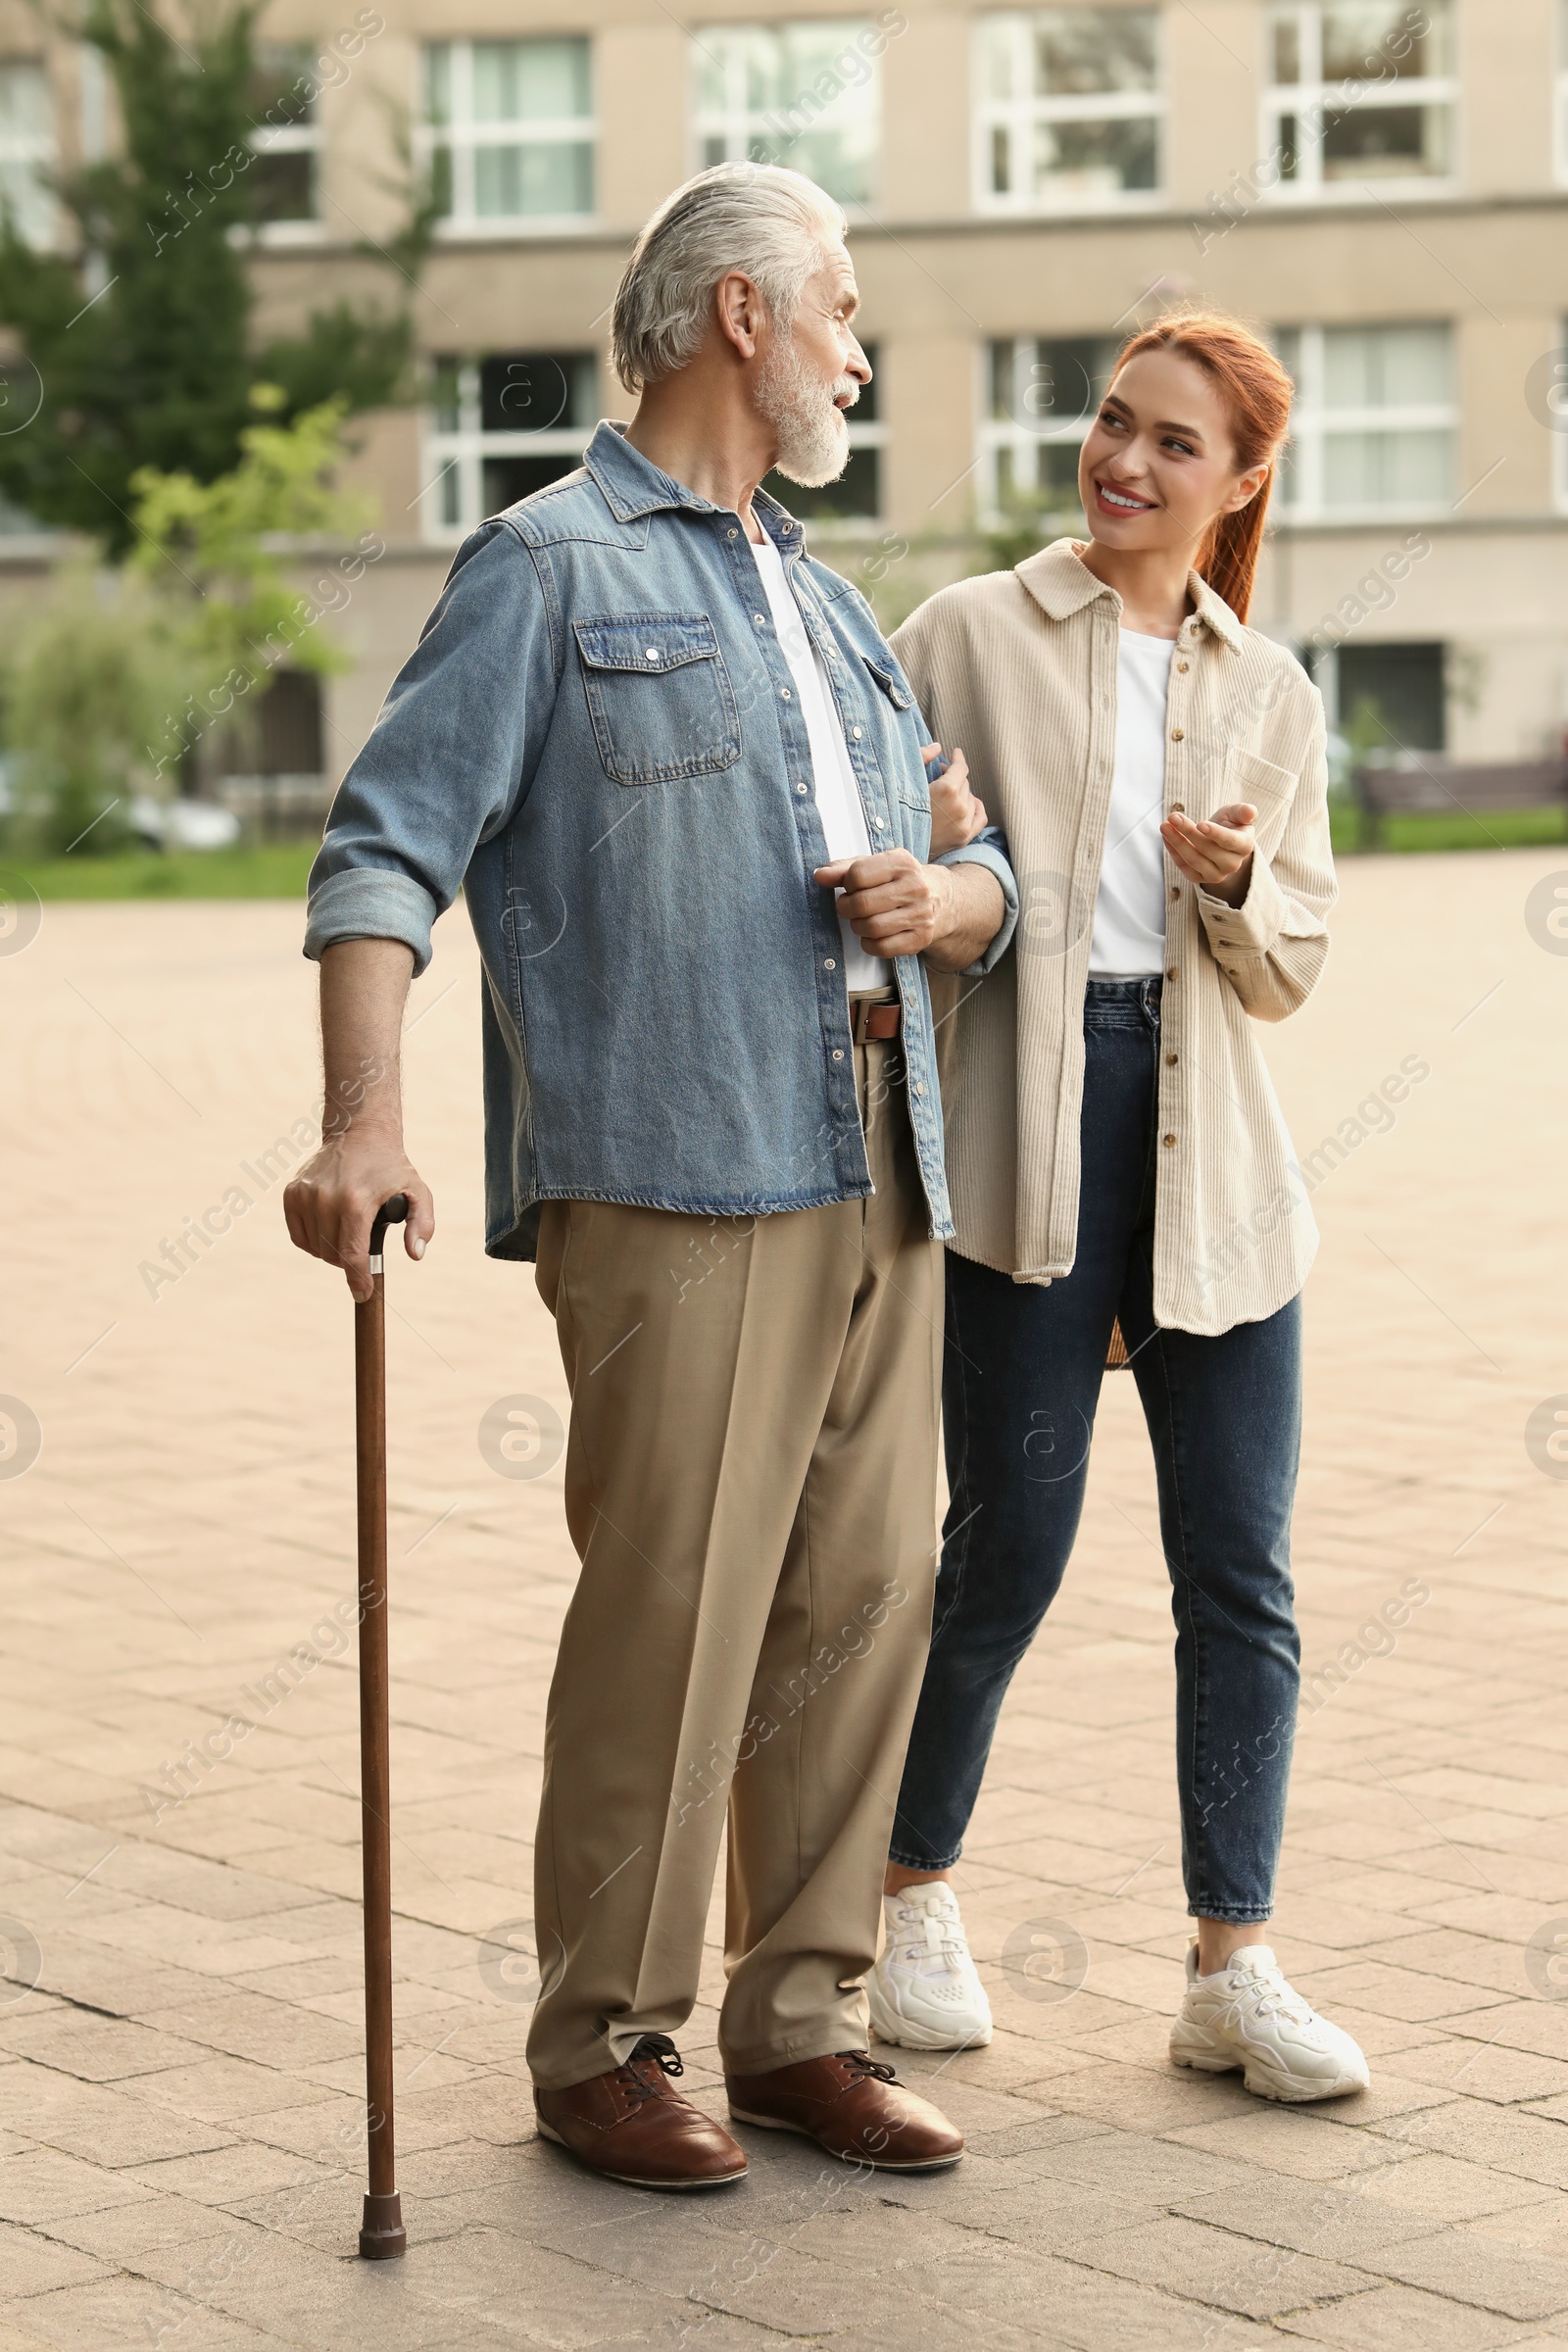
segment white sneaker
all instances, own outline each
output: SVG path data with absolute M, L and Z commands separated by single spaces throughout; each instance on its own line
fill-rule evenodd
M 989 2044 L 994 2031 L 991 2009 L 968 1947 L 954 1890 L 945 1880 L 913 1884 L 897 1894 L 884 1896 L 885 1946 L 865 1984 L 871 2019 L 882 2041 L 914 2048 L 958 2049 Z
M 1369 2087 L 1367 2059 L 1350 2035 L 1319 2016 L 1287 1983 L 1270 1947 L 1258 1943 L 1235 1950 L 1225 1969 L 1210 1975 L 1198 1974 L 1198 1944 L 1193 1942 L 1187 1953 L 1187 1992 L 1169 2041 L 1174 2064 L 1213 2072 L 1243 2070 L 1246 2090 L 1281 2102 L 1302 2102 L 1330 2098 Z

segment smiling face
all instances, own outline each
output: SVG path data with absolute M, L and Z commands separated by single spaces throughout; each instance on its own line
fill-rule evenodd
M 1131 555 L 1186 549 L 1192 561 L 1215 517 L 1246 506 L 1266 480 L 1266 465 L 1238 469 L 1228 415 L 1217 387 L 1204 368 L 1178 350 L 1151 349 L 1136 353 L 1116 374 L 1082 446 L 1079 469 L 1080 494 L 1094 542 L 1107 549 Z
M 772 331 L 760 359 L 756 394 L 758 409 L 778 434 L 777 469 L 791 480 L 815 487 L 838 478 L 848 462 L 849 443 L 844 412 L 858 400 L 861 386 L 870 381 L 871 369 L 852 327 L 859 298 L 848 252 L 841 243 L 826 247 L 820 266 L 807 282 L 794 319 L 786 332 Z

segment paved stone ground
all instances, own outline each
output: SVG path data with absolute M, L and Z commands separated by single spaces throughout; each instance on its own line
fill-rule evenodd
M 516 1392 L 564 1402 L 552 1333 L 523 1268 L 488 1265 L 478 1250 L 476 963 L 463 915 L 446 921 L 409 1043 L 413 1141 L 443 1212 L 432 1255 L 391 1266 L 396 1875 L 401 2178 L 413 2244 L 403 2265 L 358 2265 L 360 2017 L 355 1675 L 329 1612 L 353 1592 L 349 1303 L 338 1283 L 289 1250 L 261 1154 L 312 1108 L 315 1014 L 294 906 L 50 907 L 27 952 L 0 957 L 8 1246 L 0 1384 L 39 1418 L 41 1458 L 4 1479 L 0 1893 L 12 1953 L 0 2015 L 0 2348 L 664 2346 L 719 2352 L 793 2339 L 870 2347 L 1249 2347 L 1288 2338 L 1363 2352 L 1568 2343 L 1568 2009 L 1544 1949 L 1568 1921 L 1563 1490 L 1526 1452 L 1529 1413 L 1566 1388 L 1562 1200 L 1568 963 L 1531 938 L 1524 903 L 1568 852 L 1351 862 L 1329 979 L 1310 1011 L 1267 1043 L 1299 1145 L 1335 1132 L 1405 1058 L 1427 1072 L 1321 1182 L 1298 1563 L 1312 1703 L 1301 1724 L 1278 1940 L 1291 1974 L 1369 2047 L 1374 2090 L 1316 2112 L 1280 2110 L 1165 2065 L 1185 1936 L 1172 1783 L 1170 1631 L 1148 1458 L 1130 1382 L 1109 1384 L 1076 1569 L 1011 1697 L 961 1885 L 1000 2022 L 988 2051 L 910 2062 L 970 2133 L 965 2164 L 929 2182 L 846 2178 L 804 2145 L 758 2135 L 750 2184 L 699 2206 L 601 2188 L 533 2138 L 524 2061 L 526 1968 L 482 1939 L 526 1913 L 543 1691 L 571 1571 L 556 1468 L 531 1482 L 495 1476 L 475 1441 L 483 1410 Z M 139 1266 L 237 1185 L 256 1204 L 154 1298 Z M 687 2076 L 715 2110 L 716 1925 Z M 233 1713 L 258 1723 L 223 1763 L 167 1771 Z M 1423 1595 L 1397 1635 L 1356 1632 L 1413 1581 Z M 1049 1923 L 1030 1977 L 1002 1948 Z

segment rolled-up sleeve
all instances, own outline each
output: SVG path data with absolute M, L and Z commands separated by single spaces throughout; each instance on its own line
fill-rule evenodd
M 338 788 L 310 879 L 305 954 L 317 960 L 329 946 L 350 938 L 390 938 L 410 946 L 417 976 L 430 962 L 432 923 L 455 900 L 476 847 L 508 823 L 529 788 L 553 710 L 559 671 L 537 552 L 506 523 L 488 523 L 463 546 L 413 656 L 394 683 L 368 741 Z
M 987 827 L 969 843 L 940 855 L 933 862 L 946 865 L 975 863 L 993 874 L 1002 888 L 1004 904 L 1004 921 L 981 957 L 964 969 L 964 976 L 980 977 L 990 973 L 1010 945 L 1018 921 L 1019 900 L 1016 879 L 1008 858 L 1006 840 L 1001 828 L 993 825 Z

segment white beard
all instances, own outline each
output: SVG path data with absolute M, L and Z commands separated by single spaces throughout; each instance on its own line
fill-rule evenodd
M 850 452 L 846 419 L 834 402 L 847 393 L 858 399 L 858 384 L 847 374 L 828 387 L 806 366 L 792 338 L 775 342 L 758 375 L 757 407 L 778 434 L 777 471 L 806 488 L 822 486 L 837 479 L 845 470 Z

